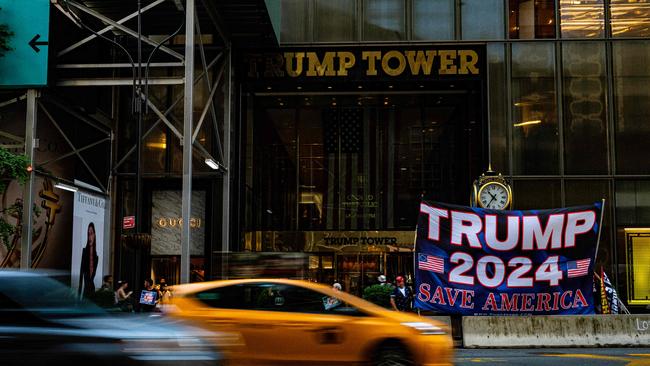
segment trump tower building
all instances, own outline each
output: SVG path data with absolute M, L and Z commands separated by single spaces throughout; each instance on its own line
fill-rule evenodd
M 244 51 L 240 65 L 241 99 L 239 196 L 234 213 L 240 221 L 238 251 L 301 251 L 309 253 L 309 277 L 322 282 L 340 281 L 348 291 L 357 292 L 381 274 L 412 274 L 413 235 L 420 197 L 458 204 L 468 204 L 472 181 L 490 166 L 511 180 L 515 209 L 554 208 L 606 200 L 604 226 L 596 264 L 614 277 L 629 305 L 647 303 L 650 290 L 647 276 L 650 214 L 650 166 L 644 146 L 650 137 L 650 91 L 646 84 L 650 75 L 650 2 L 615 0 L 326 0 L 283 0 L 279 49 Z

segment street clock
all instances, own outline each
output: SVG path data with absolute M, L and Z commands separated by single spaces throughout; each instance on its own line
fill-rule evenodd
M 473 183 L 470 202 L 473 207 L 502 210 L 510 207 L 512 203 L 512 188 L 505 178 L 499 173 L 493 172 L 490 166 L 487 172 L 484 173 Z

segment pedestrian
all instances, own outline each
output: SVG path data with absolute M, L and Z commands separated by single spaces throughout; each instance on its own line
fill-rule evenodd
M 119 307 L 123 311 L 131 312 L 132 308 L 130 301 L 133 291 L 129 291 L 127 294 L 128 282 L 124 281 L 117 281 L 117 289 L 115 292 L 115 305 Z
M 386 286 L 391 284 L 387 283 L 387 280 L 385 275 L 379 275 L 377 279 L 380 286 Z
M 102 291 L 113 291 L 113 277 L 110 275 L 105 275 L 104 277 L 103 275 L 103 280 L 102 285 L 100 289 Z
M 140 312 L 151 312 L 155 311 L 157 305 L 160 299 L 160 292 L 154 286 L 153 280 L 149 278 L 144 281 L 144 288 L 141 292 L 139 304 L 140 304 Z
M 398 276 L 395 280 L 397 285 L 392 291 L 390 300 L 393 310 L 398 311 L 406 312 L 411 311 L 412 307 L 412 300 L 413 294 L 410 288 L 406 287 L 404 278 L 402 276 Z

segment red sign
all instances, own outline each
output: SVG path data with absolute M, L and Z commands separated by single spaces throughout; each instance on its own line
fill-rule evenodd
M 128 216 L 123 218 L 123 229 L 131 229 L 135 228 L 135 216 Z

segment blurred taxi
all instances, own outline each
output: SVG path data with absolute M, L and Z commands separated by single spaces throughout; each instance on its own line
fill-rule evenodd
M 193 320 L 213 330 L 240 333 L 245 343 L 245 351 L 230 356 L 239 364 L 324 364 L 359 363 L 377 365 L 448 365 L 452 363 L 452 340 L 445 326 L 413 314 L 390 311 L 351 295 L 309 282 L 277 279 L 251 279 L 220 281 L 183 285 L 174 288 L 174 316 Z

